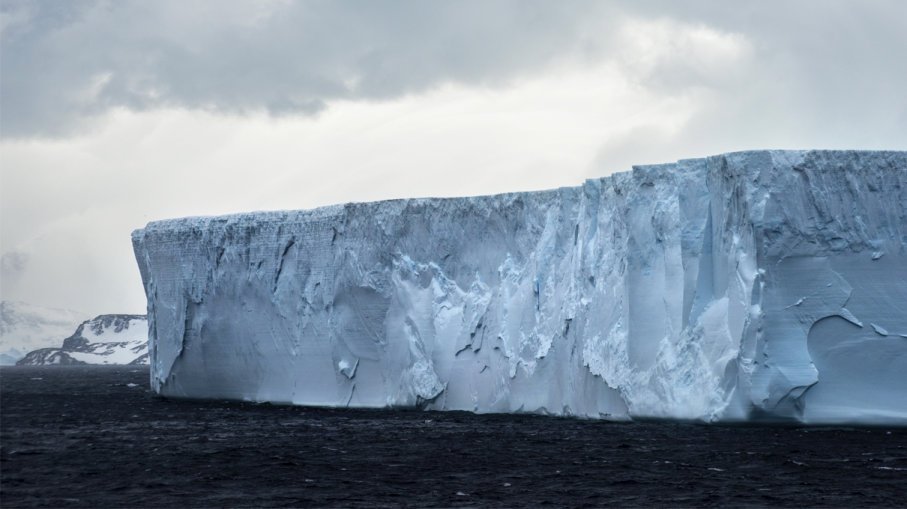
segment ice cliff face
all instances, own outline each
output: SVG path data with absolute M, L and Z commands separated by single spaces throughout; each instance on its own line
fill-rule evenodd
M 167 396 L 236 399 L 315 405 L 369 407 L 402 406 L 494 412 L 532 412 L 612 418 L 657 417 L 714 420 L 790 419 L 808 422 L 907 422 L 907 159 L 907 152 L 757 151 L 639 167 L 574 188 L 459 199 L 416 199 L 336 206 L 307 211 L 262 213 L 153 222 L 132 237 L 148 300 L 152 388 Z
M 29 353 L 16 363 L 19 365 L 62 365 L 85 364 L 148 364 L 148 329 L 146 317 L 141 315 L 110 314 L 83 321 L 72 335 L 63 340 L 62 347 L 38 349 Z

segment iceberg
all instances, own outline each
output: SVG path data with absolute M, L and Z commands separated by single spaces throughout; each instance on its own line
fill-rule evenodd
M 150 371 L 152 389 L 167 397 L 228 399 L 337 407 L 403 407 L 497 413 L 526 412 L 623 420 L 645 418 L 822 423 L 907 424 L 907 151 L 750 151 L 644 166 L 568 188 L 477 197 L 352 203 L 303 211 L 265 212 L 156 221 L 132 233 L 132 239 L 148 302 Z

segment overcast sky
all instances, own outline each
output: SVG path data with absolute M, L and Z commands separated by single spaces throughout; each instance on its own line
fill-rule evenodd
M 907 3 L 900 0 L 728 1 L 280 1 L 67 1 L 23 2 L 3 0 L 0 39 L 0 297 L 86 313 L 144 312 L 145 300 L 130 244 L 129 232 L 154 219 L 269 209 L 308 208 L 333 203 L 398 197 L 471 195 L 572 185 L 641 164 L 754 148 L 907 148 Z

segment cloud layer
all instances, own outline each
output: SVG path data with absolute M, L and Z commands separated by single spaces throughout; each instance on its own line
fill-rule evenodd
M 423 91 L 444 82 L 497 85 L 538 70 L 583 43 L 591 20 L 607 21 L 609 8 L 597 2 L 500 1 L 496 2 L 345 1 L 255 2 L 171 1 L 156 2 L 124 1 L 107 2 L 78 0 L 70 2 L 4 3 L 2 48 L 4 136 L 69 135 L 81 127 L 79 122 L 117 106 L 139 110 L 164 107 L 179 107 L 234 113 L 266 111 L 274 115 L 311 115 L 338 99 L 380 100 Z
M 617 61 L 639 85 L 667 95 L 714 92 L 717 109 L 737 116 L 737 122 L 783 122 L 782 129 L 801 130 L 822 129 L 841 137 L 863 134 L 855 143 L 883 141 L 866 129 L 853 130 L 854 122 L 878 124 L 877 132 L 907 129 L 906 68 L 903 61 L 907 39 L 903 27 L 907 6 L 899 0 L 770 2 L 743 5 L 708 1 L 677 2 L 667 1 L 612 2 L 523 0 L 436 2 L 304 1 L 214 2 L 198 0 L 156 2 L 75 0 L 67 2 L 6 1 L 2 7 L 0 95 L 0 134 L 6 139 L 84 134 L 107 112 L 117 107 L 140 111 L 164 108 L 183 108 L 233 114 L 314 115 L 340 100 L 382 101 L 425 92 L 448 83 L 493 88 L 508 87 L 518 80 L 548 72 L 564 61 L 591 63 Z M 740 118 L 757 112 L 761 118 Z

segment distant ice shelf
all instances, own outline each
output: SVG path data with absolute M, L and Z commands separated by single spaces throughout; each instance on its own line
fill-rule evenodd
M 131 236 L 148 299 L 152 389 L 172 397 L 219 398 L 339 407 L 411 407 L 482 412 L 528 412 L 624 420 L 643 417 L 728 421 L 799 421 L 809 423 L 907 423 L 907 152 L 825 151 L 751 151 L 635 168 L 573 188 L 468 198 L 399 200 L 334 206 L 305 211 L 267 212 L 153 222 Z

